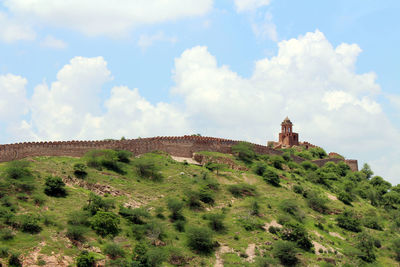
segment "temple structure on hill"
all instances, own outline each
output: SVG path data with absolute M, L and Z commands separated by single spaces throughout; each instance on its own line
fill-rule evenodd
M 307 149 L 313 147 L 318 147 L 308 142 L 300 142 L 299 139 L 299 134 L 294 132 L 293 131 L 293 124 L 290 119 L 286 117 L 281 124 L 281 131 L 279 134 L 279 142 L 271 141 L 268 142 L 268 146 L 275 149 L 288 148 L 295 146 L 301 146 L 306 148 Z

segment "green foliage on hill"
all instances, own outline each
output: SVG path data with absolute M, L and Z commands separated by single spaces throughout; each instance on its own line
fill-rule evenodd
M 396 266 L 400 261 L 400 186 L 393 186 L 381 177 L 375 176 L 367 164 L 360 172 L 352 172 L 344 162 L 326 164 L 321 168 L 309 161 L 295 163 L 291 156 L 296 155 L 313 160 L 327 157 L 324 150 L 317 148 L 299 151 L 290 148 L 280 156 L 257 155 L 249 143 L 240 143 L 232 148 L 233 155 L 211 152 L 202 152 L 209 157 L 226 158 L 241 168 L 230 169 L 227 165 L 210 163 L 204 166 L 175 162 L 167 153 L 155 152 L 135 157 L 128 151 L 99 150 L 90 152 L 81 158 L 59 157 L 42 157 L 0 164 L 0 263 L 5 267 L 8 263 L 14 266 L 45 265 L 55 257 L 66 262 L 71 266 L 93 266 L 95 262 L 113 266 L 214 266 L 217 260 L 227 266 L 331 266 L 327 262 L 334 262 L 338 266 Z

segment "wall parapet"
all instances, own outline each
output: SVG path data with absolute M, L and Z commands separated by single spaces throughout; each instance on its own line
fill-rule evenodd
M 173 156 L 184 157 L 192 157 L 195 152 L 205 151 L 209 151 L 225 153 L 232 153 L 231 147 L 242 141 L 212 137 L 192 136 L 186 135 L 184 136 L 161 136 L 145 138 L 118 140 L 105 140 L 83 141 L 76 140 L 68 141 L 30 142 L 0 145 L 0 162 L 4 162 L 21 159 L 29 157 L 44 156 L 64 156 L 81 157 L 87 152 L 94 149 L 122 149 L 130 151 L 135 155 L 156 151 L 163 151 L 168 153 Z M 255 152 L 260 154 L 277 155 L 282 155 L 283 152 L 263 145 L 251 143 L 254 147 Z M 351 160 L 344 161 L 354 170 L 357 165 L 357 161 Z M 329 161 L 335 161 L 338 159 L 325 159 L 318 162 L 313 161 L 318 165 L 323 164 Z M 292 156 L 293 160 L 298 163 L 304 161 L 302 157 Z

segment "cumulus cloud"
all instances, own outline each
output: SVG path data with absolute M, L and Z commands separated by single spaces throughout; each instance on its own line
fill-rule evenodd
M 5 13 L 0 11 L 0 40 L 5 42 L 10 43 L 17 41 L 26 40 L 30 41 L 35 39 L 36 35 L 34 31 L 28 26 L 16 20 L 11 18 Z
M 270 4 L 270 0 L 234 0 L 237 12 L 241 12 L 254 10 L 263 6 L 266 6 Z
M 7 122 L 12 122 L 28 112 L 28 101 L 26 95 L 26 88 L 27 80 L 23 77 L 10 74 L 0 75 L 0 121 Z
M 65 1 L 43 0 L 28 1 L 26 0 L 4 0 L 4 3 L 10 11 L 18 16 L 28 18 L 35 22 L 58 27 L 62 27 L 79 31 L 89 36 L 104 35 L 116 37 L 122 36 L 128 33 L 131 29 L 140 25 L 151 24 L 174 20 L 186 17 L 203 15 L 211 9 L 213 4 L 213 0 L 133 0 L 129 1 L 125 0 L 116 0 L 112 1 L 104 0 L 73 0 Z
M 140 36 L 138 42 L 138 46 L 142 48 L 143 49 L 145 49 L 152 45 L 156 42 L 168 42 L 172 44 L 176 43 L 177 42 L 177 38 L 175 37 L 170 37 L 166 35 L 162 32 L 158 32 L 158 33 L 151 35 L 144 34 Z
M 328 150 L 371 163 L 378 173 L 395 182 L 397 169 L 389 167 L 396 165 L 399 157 L 400 145 L 393 141 L 400 139 L 400 134 L 384 113 L 376 99 L 382 94 L 374 73 L 355 73 L 357 57 L 361 50 L 356 44 L 344 44 L 334 47 L 319 30 L 299 37 L 279 42 L 279 50 L 276 56 L 259 60 L 255 64 L 253 74 L 248 78 L 242 77 L 225 65 L 221 65 L 204 45 L 185 50 L 176 60 L 173 75 L 174 85 L 171 92 L 176 104 L 164 103 L 151 103 L 140 95 L 139 90 L 121 86 L 112 87 L 108 100 L 103 101 L 97 98 L 112 77 L 103 58 L 88 58 L 76 57 L 59 71 L 56 82 L 36 86 L 30 105 L 32 119 L 19 124 L 20 133 L 16 132 L 15 136 L 21 135 L 53 140 L 68 139 L 118 138 L 122 136 L 132 137 L 194 133 L 251 141 L 264 144 L 269 140 L 276 140 L 280 122 L 288 115 L 295 124 L 295 130 L 300 133 L 300 139 L 322 146 Z
M 64 49 L 68 46 L 65 42 L 50 35 L 49 35 L 44 38 L 45 39 L 41 42 L 41 46 L 44 47 L 55 49 Z

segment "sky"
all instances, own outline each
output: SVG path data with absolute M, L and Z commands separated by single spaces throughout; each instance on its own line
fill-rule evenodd
M 351 159 L 358 159 L 360 167 L 365 163 L 370 164 L 376 175 L 380 175 L 394 184 L 400 183 L 400 83 L 399 20 L 400 2 L 395 0 L 376 1 L 372 0 L 335 1 L 243 0 L 0 0 L 0 143 L 52 140 L 93 140 L 124 137 L 129 138 L 194 134 L 241 140 L 264 144 L 269 140 L 277 140 L 281 122 L 288 115 L 300 139 L 322 147 L 328 152 L 337 152 Z

